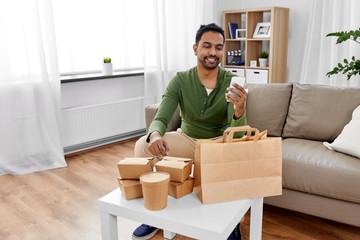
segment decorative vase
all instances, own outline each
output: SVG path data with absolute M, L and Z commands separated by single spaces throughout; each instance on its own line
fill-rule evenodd
M 102 71 L 103 75 L 112 75 L 113 73 L 113 67 L 112 63 L 103 63 L 102 66 Z
M 266 67 L 267 65 L 267 63 L 268 59 L 266 58 L 259 58 L 259 63 L 260 67 Z

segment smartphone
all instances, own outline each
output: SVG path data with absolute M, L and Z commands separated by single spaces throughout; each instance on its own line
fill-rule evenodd
M 244 87 L 245 82 L 245 78 L 243 77 L 232 77 L 231 82 L 229 88 L 236 88 L 231 84 L 235 83 L 241 86 L 242 87 Z M 228 90 L 228 94 L 232 94 L 237 96 L 239 95 L 233 92 L 229 91 Z

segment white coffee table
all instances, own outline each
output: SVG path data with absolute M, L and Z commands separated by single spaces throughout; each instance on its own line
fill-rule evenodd
M 189 194 L 179 199 L 168 196 L 168 203 L 165 209 L 158 211 L 149 211 L 144 206 L 143 198 L 127 200 L 123 197 L 119 188 L 98 200 L 100 210 L 102 238 L 104 240 L 118 240 L 117 217 L 118 216 L 156 227 L 164 230 L 164 237 L 170 239 L 174 237 L 176 233 L 196 239 L 217 240 L 227 239 L 227 238 L 251 206 L 250 233 L 250 240 L 260 240 L 262 231 L 263 198 L 250 199 L 214 204 L 203 205 L 194 193 Z

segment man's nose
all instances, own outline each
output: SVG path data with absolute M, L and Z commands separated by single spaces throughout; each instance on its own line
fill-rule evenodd
M 213 46 L 210 50 L 210 54 L 212 55 L 216 55 L 216 50 Z

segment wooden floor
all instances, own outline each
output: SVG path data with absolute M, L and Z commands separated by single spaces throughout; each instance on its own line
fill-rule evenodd
M 9 240 L 61 240 L 97 240 L 101 239 L 100 225 L 97 204 L 97 200 L 104 195 L 118 187 L 117 179 L 118 173 L 116 162 L 125 157 L 132 157 L 135 139 L 124 142 L 66 157 L 68 167 L 19 176 L 6 175 L 0 177 L 0 240 Z M 360 239 L 360 228 L 350 226 L 270 206 L 264 205 L 263 239 L 267 240 L 278 239 L 322 239 L 326 240 L 339 239 Z M 137 227 L 139 223 L 124 219 L 118 219 L 119 239 L 124 240 L 131 239 L 132 231 Z M 247 213 L 245 220 L 241 225 L 244 240 L 248 239 L 249 229 L 249 213 Z M 162 231 L 159 231 L 153 239 L 157 240 L 162 239 Z M 177 235 L 174 239 L 178 240 L 191 239 Z

